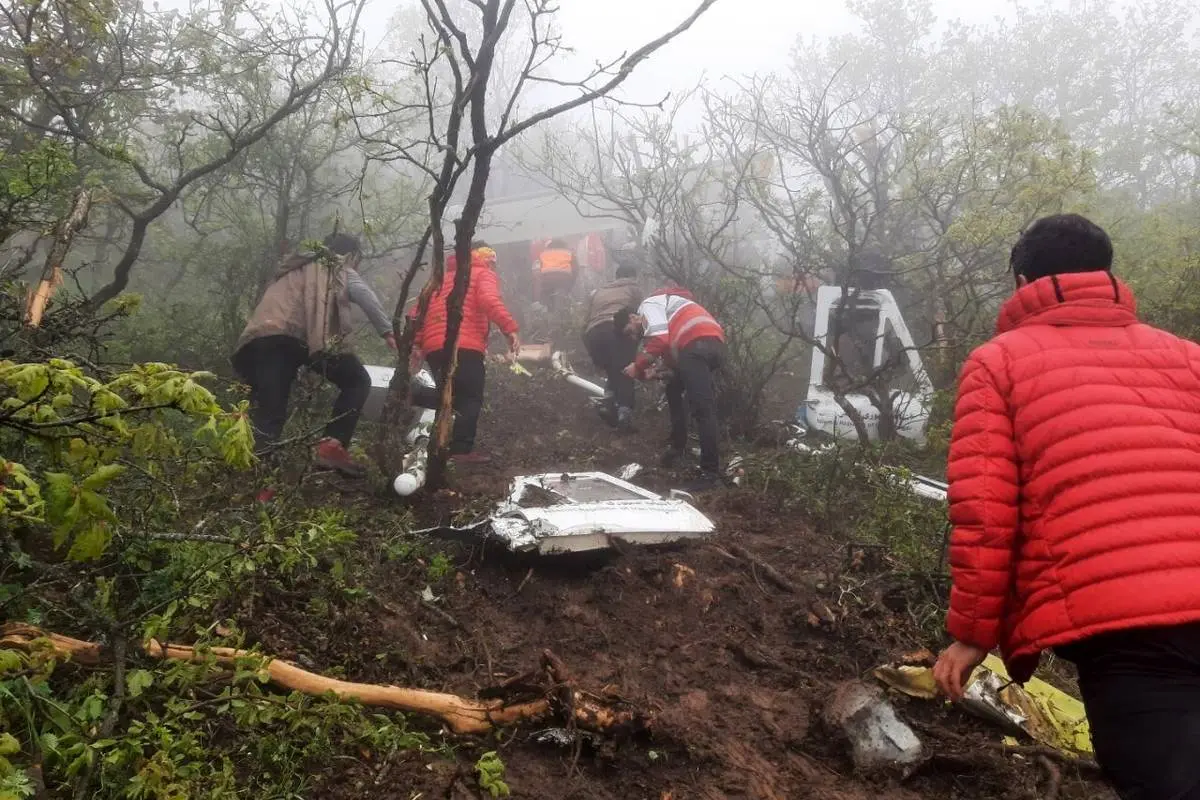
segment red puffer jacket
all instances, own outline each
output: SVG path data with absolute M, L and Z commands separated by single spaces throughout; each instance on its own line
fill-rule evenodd
M 1117 629 L 1172 625 L 1200 620 L 1200 346 L 1138 322 L 1130 289 L 1104 271 L 1051 276 L 1022 287 L 1001 309 L 995 338 L 972 353 L 962 370 L 949 458 L 952 589 L 947 629 L 957 640 L 989 650 L 999 643 L 1013 678 L 1023 682 L 1033 673 L 1042 650 Z
M 506 336 L 518 331 L 518 326 L 503 302 L 497 276 L 482 256 L 473 254 L 469 287 L 464 303 L 459 342 L 459 349 L 486 352 L 490 326 L 493 322 Z M 447 317 L 446 312 L 447 298 L 453 286 L 456 270 L 456 260 L 453 254 L 448 254 L 444 279 L 431 299 L 424 324 L 416 339 L 415 345 L 424 354 L 444 348 L 446 339 Z M 409 314 L 415 314 L 415 308 Z

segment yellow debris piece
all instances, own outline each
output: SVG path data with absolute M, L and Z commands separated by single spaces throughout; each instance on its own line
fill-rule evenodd
M 1082 702 L 1040 679 L 1033 678 L 1022 687 L 1012 683 L 1001 659 L 994 655 L 989 655 L 968 681 L 963 708 L 1004 728 L 1022 732 L 1038 742 L 1067 753 L 1092 754 L 1090 731 Z M 872 672 L 875 678 L 890 688 L 916 698 L 930 700 L 937 698 L 938 692 L 931 667 L 893 664 L 878 667 Z
M 1010 683 L 999 692 L 1001 703 L 1007 707 L 1018 707 L 1027 718 L 1025 729 L 1034 740 L 1066 752 L 1092 754 L 1090 730 L 1082 702 L 1048 683 L 1033 677 L 1022 687 Z M 994 655 L 990 655 L 971 677 L 974 682 L 982 670 L 991 671 L 1008 683 L 1009 677 L 1001 659 Z

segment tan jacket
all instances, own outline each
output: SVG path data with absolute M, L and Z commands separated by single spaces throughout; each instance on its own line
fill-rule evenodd
M 619 278 L 593 291 L 590 301 L 587 324 L 584 332 L 589 331 L 604 322 L 612 322 L 615 313 L 623 308 L 637 309 L 642 300 L 642 295 L 636 278 Z
M 237 351 L 252 340 L 271 335 L 287 335 L 306 343 L 310 355 L 337 350 L 343 338 L 349 333 L 350 315 L 347 269 L 339 264 L 335 266 L 326 265 L 311 254 L 294 254 L 284 261 L 257 306 L 238 341 Z

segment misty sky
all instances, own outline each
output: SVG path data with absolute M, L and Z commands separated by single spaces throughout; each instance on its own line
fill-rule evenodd
M 624 97 L 637 101 L 656 101 L 664 90 L 681 90 L 694 87 L 702 74 L 711 78 L 768 71 L 785 63 L 798 35 L 824 37 L 852 29 L 856 21 L 841 0 L 720 0 L 691 29 L 639 67 L 625 85 Z M 561 0 L 557 19 L 567 44 L 578 51 L 581 66 L 601 59 L 608 61 L 674 27 L 695 7 L 695 0 Z M 955 17 L 974 24 L 1010 14 L 1014 0 L 932 0 L 940 21 Z M 395 6 L 386 0 L 370 0 L 363 16 L 368 38 L 387 29 Z

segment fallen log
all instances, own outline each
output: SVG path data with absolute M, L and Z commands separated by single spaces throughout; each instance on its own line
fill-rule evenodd
M 485 734 L 498 728 L 559 714 L 569 717 L 574 725 L 596 733 L 635 732 L 648 729 L 650 720 L 635 710 L 610 706 L 583 692 L 573 689 L 568 699 L 556 693 L 561 661 L 549 651 L 543 652 L 542 667 L 552 684 L 544 697 L 509 703 L 503 699 L 475 700 L 452 694 L 384 685 L 357 683 L 330 678 L 310 672 L 285 661 L 249 651 L 225 647 L 202 648 L 151 641 L 142 645 L 146 654 L 154 658 L 195 662 L 210 661 L 222 667 L 234 667 L 239 660 L 260 659 L 271 683 L 280 688 L 316 696 L 332 694 L 340 700 L 360 702 L 364 705 L 426 715 L 442 721 L 455 735 Z M 103 665 L 105 656 L 102 645 L 52 633 L 21 623 L 11 623 L 0 627 L 0 647 L 29 651 L 36 650 L 38 641 L 48 642 L 56 654 L 82 664 Z

